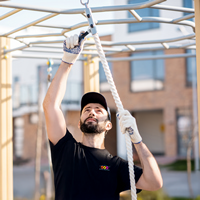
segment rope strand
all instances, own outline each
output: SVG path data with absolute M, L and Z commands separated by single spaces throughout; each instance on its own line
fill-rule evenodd
M 101 62 L 103 66 L 106 77 L 110 87 L 111 92 L 117 107 L 118 111 L 120 112 L 124 110 L 123 106 L 117 91 L 115 84 L 113 80 L 112 75 L 109 68 L 105 55 L 102 48 L 101 43 L 99 38 L 98 33 L 97 33 L 93 35 L 97 49 Z M 131 194 L 132 200 L 137 200 L 136 190 L 135 183 L 134 167 L 132 147 L 132 143 L 128 133 L 126 132 L 125 134 L 126 144 L 128 159 L 129 172 L 131 189 Z

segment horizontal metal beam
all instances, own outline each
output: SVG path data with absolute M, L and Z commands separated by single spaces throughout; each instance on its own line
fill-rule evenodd
M 26 55 L 18 54 L 14 54 L 13 53 L 12 58 L 24 58 L 39 59 L 51 59 L 60 60 L 61 61 L 62 60 L 60 56 L 54 56 L 56 55 L 52 56 L 48 55 L 50 56 L 47 56 L 43 55 L 45 56 L 41 55 Z M 79 57 L 79 59 L 77 60 L 82 61 L 86 61 L 87 60 L 86 56 L 85 58 Z
M 107 52 L 106 53 L 105 52 L 106 56 L 110 56 L 114 55 L 118 53 L 125 53 L 138 52 L 153 51 L 165 50 L 167 48 L 160 46 L 159 47 L 157 46 L 153 47 L 139 48 L 138 47 L 136 48 L 123 49 L 119 52 Z M 196 47 L 196 43 L 195 42 L 193 43 L 189 43 L 182 45 L 183 44 L 179 45 L 170 45 L 169 44 L 168 49 L 194 49 L 195 51 Z
M 47 53 L 54 53 L 57 54 L 55 53 L 63 54 L 63 51 L 62 50 L 58 51 L 49 50 L 45 50 L 31 49 L 25 49 L 21 51 L 26 52 L 31 52 L 44 53 L 44 54 Z M 98 56 L 98 52 L 96 51 L 82 51 L 82 53 L 80 54 L 85 54 Z
M 145 60 L 151 60 L 162 59 L 179 58 L 196 57 L 196 54 L 174 54 L 170 55 L 164 55 L 150 56 L 146 56 L 130 57 L 126 57 L 110 58 L 111 57 L 106 58 L 108 62 L 123 61 L 128 61 Z M 54 59 L 62 61 L 60 56 L 50 56 L 32 55 L 19 55 L 15 54 L 17 55 L 12 55 L 12 58 L 26 58 L 43 59 Z M 81 61 L 85 61 L 88 59 L 85 57 L 81 57 L 77 60 Z
M 178 7 L 174 6 L 162 5 L 154 5 L 152 6 L 151 7 L 151 8 L 158 9 L 166 10 L 175 11 L 181 12 L 194 13 L 194 8 L 190 8 Z
M 168 43 L 180 41 L 187 39 L 191 39 L 195 37 L 195 36 L 194 32 L 193 34 L 186 35 L 178 37 L 166 39 L 156 40 L 149 40 L 135 41 L 119 42 L 105 41 L 101 41 L 101 44 L 105 46 L 114 46 L 131 45 L 136 45 L 151 44 L 164 43 Z M 96 43 L 92 41 L 91 41 L 86 41 L 85 44 L 91 45 Z
M 9 3 L 0 3 L 0 7 L 14 8 L 26 10 L 38 11 L 45 12 L 61 14 L 81 14 L 85 12 L 85 8 L 75 9 L 70 9 L 66 10 L 48 8 L 33 6 L 24 5 L 20 4 L 16 4 L 8 2 Z M 145 3 L 131 4 L 125 5 L 109 6 L 95 7 L 91 7 L 91 9 L 93 13 L 98 12 L 106 12 L 115 11 L 130 10 L 134 10 L 144 8 L 146 8 L 165 1 L 167 0 L 152 0 Z
M 168 42 L 168 43 L 172 42 L 179 41 L 186 39 L 190 39 L 195 37 L 195 34 L 190 34 L 188 35 L 179 37 L 168 39 L 159 40 L 141 41 L 137 41 L 119 42 L 105 41 L 101 41 L 101 44 L 104 46 L 129 46 L 128 48 L 130 49 L 130 45 L 147 44 L 154 44 L 158 43 L 162 44 Z M 4 50 L 4 53 L 8 53 L 26 48 L 29 46 L 32 46 L 43 47 L 45 46 L 40 46 L 37 44 L 44 44 L 63 43 L 63 40 L 52 40 L 54 41 L 48 40 L 49 41 L 43 40 L 45 41 L 37 41 L 31 42 L 27 45 L 19 47 L 12 49 Z M 183 44 L 175 46 L 169 46 L 169 48 L 185 48 L 192 45 L 195 45 L 195 41 L 191 43 Z M 95 42 L 93 41 L 87 41 L 86 40 L 85 45 L 95 45 Z M 62 46 L 46 46 L 44 47 L 51 48 L 62 48 Z M 152 47 L 150 48 L 142 48 L 140 49 L 144 49 L 142 51 L 147 51 L 151 50 L 152 48 Z M 132 46 L 132 50 L 139 51 L 140 51 L 142 50 L 138 50 L 139 48 L 136 48 Z M 159 47 L 153 48 L 154 49 L 164 49 L 160 47 Z M 90 48 L 91 47 L 86 47 L 86 49 Z M 125 52 L 123 49 L 122 52 Z M 119 48 L 118 51 L 119 52 L 120 52 Z M 110 51 L 112 51 L 111 48 Z M 115 48 L 114 51 L 116 51 Z M 114 53 L 109 53 L 112 54 Z
M 177 58 L 183 58 L 192 57 L 196 57 L 196 54 L 175 54 L 171 55 L 164 55 L 148 56 L 141 56 L 135 57 L 137 56 L 133 57 L 134 56 L 130 57 L 124 57 L 112 58 L 108 57 L 107 60 L 108 62 L 123 61 L 130 61 L 145 60 L 153 60 L 162 59 Z
M 71 26 L 62 25 L 64 26 L 59 25 L 55 25 L 41 24 L 35 24 L 37 25 L 33 25 L 37 27 L 49 28 L 62 29 L 67 29 L 71 30 Z
M 137 20 L 131 18 L 127 19 L 119 19 L 105 20 L 101 20 L 97 22 L 97 25 L 105 25 L 116 24 L 120 24 L 139 23 L 143 23 L 147 22 L 152 23 L 154 22 L 163 23 L 175 24 L 175 23 L 173 19 L 156 17 L 143 17 L 141 21 L 140 22 Z M 66 26 L 60 27 L 62 26 L 46 25 L 36 25 L 36 26 L 53 28 L 63 28 L 64 30 L 60 33 L 56 33 L 48 34 L 50 33 L 44 34 L 26 35 L 17 36 L 14 38 L 18 39 L 23 38 L 44 37 L 61 36 L 62 36 L 66 33 L 73 30 L 83 27 L 88 26 L 88 22 L 82 22 L 69 27 L 68 26 L 66 30 L 65 27 Z M 176 24 L 181 25 L 189 26 L 192 27 L 193 31 L 195 28 L 195 23 L 191 21 L 185 20 L 184 21 L 178 22 Z
M 61 33 L 45 33 L 47 34 L 42 34 L 28 35 L 23 35 L 19 36 L 21 35 L 15 37 L 15 39 L 30 38 L 34 38 L 49 37 L 62 36 Z

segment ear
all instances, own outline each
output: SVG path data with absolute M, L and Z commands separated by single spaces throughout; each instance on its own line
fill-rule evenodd
M 105 129 L 108 131 L 111 129 L 112 129 L 112 124 L 109 120 L 106 125 Z
M 78 123 L 78 127 L 80 130 L 80 119 Z

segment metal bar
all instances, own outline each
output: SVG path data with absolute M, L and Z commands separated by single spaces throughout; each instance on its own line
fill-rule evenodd
M 22 10 L 23 9 L 16 9 L 14 10 L 13 10 L 1 16 L 0 15 L 0 20 L 2 20 L 18 12 Z
M 120 42 L 105 41 L 101 41 L 101 44 L 105 46 L 117 46 L 126 45 L 124 46 L 129 45 L 133 45 L 150 44 L 163 43 L 167 43 L 174 42 L 182 40 L 194 38 L 195 36 L 194 32 L 193 34 L 191 34 L 187 35 L 174 38 L 158 40 L 148 40 L 136 41 Z M 91 45 L 95 43 L 92 41 L 86 41 L 85 44 L 91 44 Z
M 52 48 L 61 49 L 63 47 L 60 45 L 56 45 L 52 46 L 48 45 L 32 45 L 32 47 L 46 48 Z
M 41 18 L 37 20 L 23 26 L 18 28 L 3 35 L 4 36 L 6 37 L 16 32 L 20 31 L 36 24 L 51 18 L 56 16 L 59 14 L 57 14 L 53 13 L 55 14 L 51 14 Z
M 188 14 L 190 15 L 186 15 L 179 18 L 173 20 L 174 24 L 175 23 L 185 20 L 189 19 L 194 18 L 195 14 Z
M 59 43 L 63 43 L 63 40 L 56 40 L 54 41 L 40 41 L 32 42 L 28 45 L 26 45 L 19 47 L 7 50 L 4 50 L 4 53 L 7 53 L 19 50 L 21 50 L 28 47 L 33 46 L 31 47 L 49 48 L 63 48 L 60 46 L 46 46 L 36 45 L 39 44 L 48 44 Z M 130 52 L 134 50 L 135 52 L 155 50 L 162 50 L 165 48 L 161 47 L 153 47 L 139 48 L 135 48 L 131 50 L 130 49 L 133 47 L 129 48 L 131 46 L 129 45 L 125 45 L 130 50 L 125 49 L 113 49 L 113 51 L 111 47 L 110 51 L 125 52 Z M 189 43 L 182 45 L 176 45 L 170 46 L 169 44 L 169 49 L 182 48 L 186 48 L 190 46 L 192 46 L 196 44 L 196 42 L 191 42 L 193 43 Z M 113 43 L 106 43 L 109 41 L 101 41 L 102 45 L 113 46 L 119 46 L 119 44 Z M 85 45 L 90 44 L 94 44 L 94 42 L 87 41 L 86 40 Z M 96 48 L 92 47 L 89 47 L 85 49 L 89 49 L 93 50 Z M 116 53 L 111 52 L 113 53 L 105 53 L 108 55 L 112 55 Z M 108 47 L 107 50 L 109 50 Z M 106 49 L 105 46 L 104 48 Z M 194 47 L 193 49 L 195 49 Z
M 137 12 L 133 10 L 129 10 L 129 12 L 138 20 L 136 21 L 140 21 L 138 22 L 142 21 L 142 19 L 138 14 Z
M 63 29 L 67 29 L 71 30 L 72 29 L 68 26 L 64 26 L 52 25 L 51 25 L 37 24 L 33 26 L 39 27 L 48 28 L 52 28 Z
M 67 27 L 67 29 L 64 29 L 61 33 L 49 34 L 29 35 L 31 36 L 27 35 L 16 36 L 15 38 L 21 38 L 26 37 L 24 38 L 41 37 L 46 37 L 57 36 L 61 36 L 65 34 L 65 33 L 70 31 L 73 30 L 86 26 L 88 26 L 88 22 L 81 22 L 83 23 L 79 23 L 70 27 Z M 138 21 L 134 19 L 120 19 L 114 20 L 114 19 L 112 20 L 102 20 L 98 21 L 98 25 L 118 24 L 129 23 L 138 23 Z M 156 17 L 143 17 L 141 22 L 139 23 L 150 22 L 168 23 L 174 24 L 173 19 L 162 18 Z M 195 25 L 193 21 L 184 21 L 176 23 L 179 25 L 184 25 L 192 27 L 194 30 Z M 37 26 L 53 28 L 63 28 L 63 27 L 51 25 L 37 25 Z M 34 25 L 33 23 L 32 25 L 28 25 L 30 26 Z M 8 33 L 11 34 L 13 33 Z M 23 27 L 22 29 L 24 29 Z M 165 42 L 164 40 L 163 42 Z
M 161 5 L 154 5 L 152 6 L 151 7 L 151 8 L 158 9 L 167 10 L 174 11 L 183 12 L 194 13 L 194 9 L 192 8 L 177 7 L 175 6 Z
M 169 45 L 166 43 L 161 43 L 164 47 L 165 49 L 169 49 Z
M 60 54 L 64 52 L 62 50 L 60 51 L 44 50 L 32 49 L 26 49 L 21 51 L 26 52 L 31 52 L 46 53 L 60 53 Z M 96 52 L 92 51 L 82 51 L 82 54 L 94 55 L 98 55 L 98 54 L 97 50 Z
M 174 24 L 173 21 L 173 19 L 157 17 L 143 17 L 141 22 L 139 22 L 136 20 L 131 18 L 127 19 L 119 19 L 103 20 L 99 20 L 97 24 L 98 25 L 103 25 L 116 24 L 120 24 L 137 23 L 154 22 L 161 23 L 165 23 Z M 191 21 L 186 20 L 182 21 L 175 24 L 189 26 L 193 28 L 194 30 L 195 26 L 195 23 Z M 70 27 L 71 30 L 73 30 L 86 26 L 88 26 L 88 23 L 86 22 L 82 22 Z M 63 34 L 69 31 L 69 29 L 67 30 L 63 30 L 62 34 Z
M 196 35 L 196 54 L 199 55 L 200 55 L 200 35 L 199 37 L 200 31 L 200 1 L 198 0 L 194 0 L 195 10 L 195 21 L 196 25 L 195 29 Z M 199 145 L 199 157 L 200 155 L 200 57 L 198 56 L 196 56 L 196 61 L 197 77 L 197 95 L 198 111 L 198 129 Z
M 45 12 L 63 14 L 80 14 L 84 13 L 85 9 L 85 8 L 65 10 L 55 9 L 40 7 L 24 5 L 20 4 L 6 3 L 0 3 L 0 7 L 17 8 L 23 9 L 24 10 L 28 10 Z M 104 12 L 115 11 L 130 10 L 134 10 L 144 8 L 146 8 L 165 1 L 167 0 L 152 0 L 145 3 L 132 4 L 124 5 L 111 6 L 95 7 L 91 7 L 92 12 Z
M 51 48 L 62 49 L 62 46 L 61 45 L 57 46 L 52 46 L 38 45 L 32 45 L 32 47 L 45 48 Z M 115 48 L 103 47 L 103 50 L 106 51 L 121 52 L 122 50 L 122 48 Z M 84 50 L 96 50 L 96 47 L 92 47 L 88 46 L 90 47 L 84 47 Z
M 190 54 L 180 54 L 164 55 L 151 56 L 147 56 L 143 57 L 145 56 L 131 57 L 124 57 L 112 58 L 108 57 L 106 58 L 108 62 L 121 61 L 129 61 L 144 60 L 151 60 L 162 59 L 177 58 L 195 57 L 196 57 L 196 54 L 192 54 L 192 53 Z
M 26 48 L 30 47 L 30 45 L 25 45 L 20 47 L 19 47 L 7 50 L 4 50 L 4 54 L 8 53 L 19 50 L 22 50 Z
M 134 50 L 127 49 L 123 49 L 119 52 L 108 52 L 104 53 L 107 55 L 105 56 L 110 56 L 114 55 L 118 53 L 123 53 L 121 52 L 125 53 L 129 52 L 130 54 L 132 51 L 137 52 L 152 51 L 160 50 L 164 50 L 167 48 L 161 47 L 149 47 L 147 48 L 135 48 L 135 50 L 133 49 Z M 169 49 L 183 49 L 181 48 L 186 49 L 195 49 L 197 48 L 193 45 L 197 44 L 195 42 L 193 43 L 181 45 L 172 45 L 174 46 L 170 45 L 172 46 L 169 45 Z
M 109 47 L 111 48 L 107 47 L 103 47 L 104 52 L 105 51 L 110 51 L 119 52 L 123 49 L 121 48 L 113 48 Z M 92 47 L 88 46 L 90 47 L 85 47 L 84 50 L 96 50 L 96 47 Z
M 55 56 L 47 55 L 49 56 L 34 55 L 19 55 L 15 54 L 17 55 L 12 55 L 12 58 L 26 58 L 41 59 L 50 59 L 48 58 L 59 60 L 61 61 L 61 57 L 59 56 L 57 56 L 53 55 Z M 86 58 L 79 57 L 78 61 L 85 61 L 88 59 Z
M 28 43 L 30 44 L 46 44 L 59 43 L 63 43 L 63 40 L 59 40 L 47 41 L 43 40 L 45 41 L 36 41 Z
M 132 51 L 135 51 L 135 47 L 134 47 L 130 45 L 126 45 L 126 47 Z
M 196 54 L 173 54 L 171 55 L 161 55 L 153 56 L 149 56 L 141 57 L 143 56 L 137 57 L 125 57 L 113 58 L 107 57 L 107 61 L 109 62 L 122 61 L 127 61 L 144 60 L 150 60 L 163 59 L 178 58 L 195 57 L 196 57 Z M 43 59 L 47 59 L 51 58 L 52 59 L 56 59 L 61 60 L 61 57 L 59 56 L 50 56 L 32 55 L 12 55 L 12 58 L 30 58 Z M 81 61 L 85 61 L 88 59 L 85 57 L 81 57 L 77 60 Z
M 88 26 L 88 22 L 82 22 L 80 23 L 79 23 L 69 27 L 53 25 L 48 25 L 42 24 L 44 25 L 35 24 L 34 26 L 50 28 L 53 28 L 64 29 L 61 33 L 61 35 L 65 34 L 65 33 L 70 31 L 73 30 L 83 27 Z M 120 24 L 126 23 L 124 24 L 133 23 L 138 23 L 138 20 L 133 19 L 129 18 L 131 19 L 118 19 L 104 20 L 100 20 L 96 23 L 99 25 Z M 174 24 L 173 19 L 164 18 L 156 17 L 143 17 L 141 22 L 139 23 L 150 22 L 167 23 Z M 188 21 L 177 22 L 178 25 L 183 25 L 192 27 L 194 30 L 195 25 L 194 22 Z M 46 38 L 49 35 L 45 35 Z M 29 37 L 27 36 L 25 35 L 25 37 Z M 20 36 L 21 38 L 24 36 Z M 35 35 L 36 37 L 38 36 L 36 35 Z M 57 34 L 59 34 L 58 32 Z M 51 36 L 50 34 L 49 36 Z
M 44 37 L 49 37 L 60 36 L 64 36 L 60 33 L 52 33 L 48 34 L 40 34 L 30 35 L 26 35 L 16 36 L 15 39 L 28 38 Z

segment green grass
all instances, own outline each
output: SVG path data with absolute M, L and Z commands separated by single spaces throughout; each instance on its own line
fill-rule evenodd
M 178 160 L 170 164 L 166 165 L 162 165 L 159 167 L 163 168 L 164 167 L 170 170 L 175 171 L 187 171 L 187 160 Z M 194 171 L 194 160 L 191 160 L 191 170 Z

